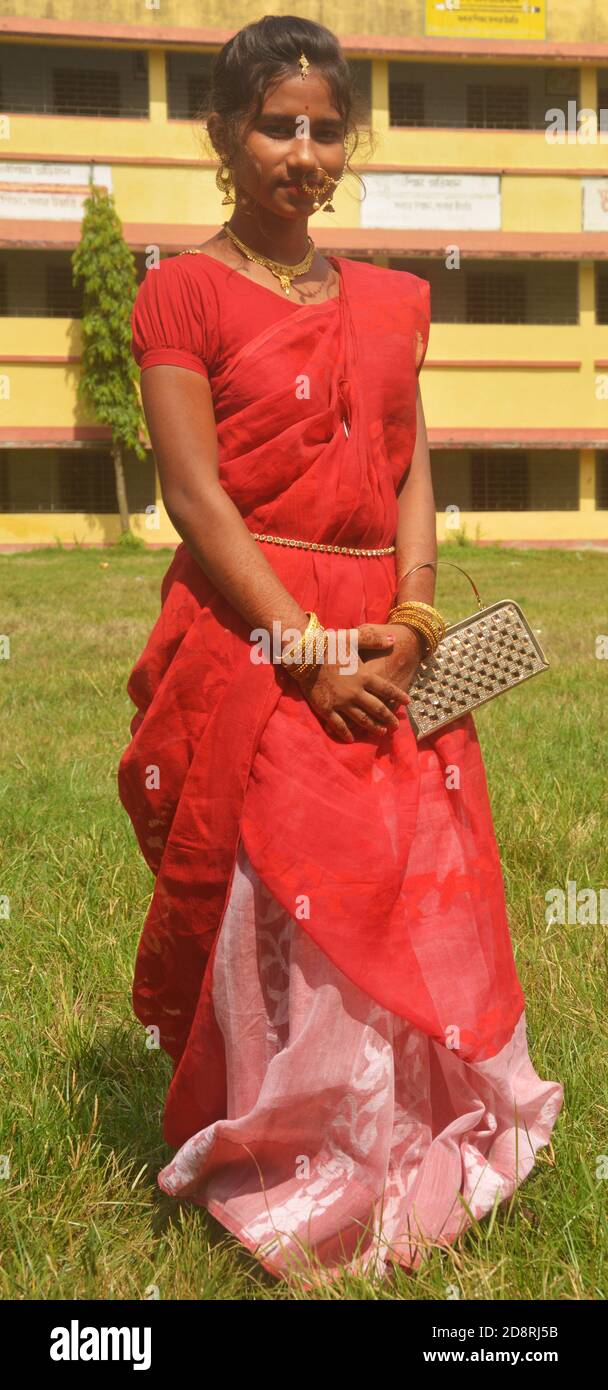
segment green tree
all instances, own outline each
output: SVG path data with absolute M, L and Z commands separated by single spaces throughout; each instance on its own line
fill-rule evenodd
M 122 534 L 131 533 L 124 470 L 124 453 L 131 449 L 139 459 L 145 459 L 146 451 L 140 437 L 144 422 L 137 386 L 138 371 L 130 350 L 131 334 L 130 315 L 137 288 L 135 259 L 124 239 L 122 225 L 115 208 L 113 195 L 104 188 L 91 182 L 90 192 L 85 201 L 80 241 L 72 257 L 73 282 L 82 281 L 83 293 L 82 338 L 83 342 L 82 365 L 77 394 L 98 420 L 110 427 L 118 506 Z

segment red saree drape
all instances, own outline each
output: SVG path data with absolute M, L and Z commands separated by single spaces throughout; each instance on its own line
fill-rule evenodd
M 288 673 L 272 663 L 254 664 L 249 630 L 181 543 L 162 583 L 162 610 L 127 686 L 137 710 L 119 770 L 119 792 L 156 881 L 137 956 L 132 1002 L 142 1024 L 158 1026 L 161 1045 L 174 1059 L 174 1072 L 165 1107 L 164 1137 L 174 1146 L 226 1114 L 225 1043 L 214 1012 L 212 983 L 215 949 L 241 840 L 260 880 L 286 912 L 357 988 L 465 1061 L 491 1059 L 512 1036 L 524 1006 L 508 929 L 502 877 L 479 743 L 471 717 L 417 744 L 407 718 L 382 738 L 340 744 L 325 731 Z M 341 294 L 338 300 L 296 309 L 245 343 L 213 381 L 221 481 L 252 531 L 356 547 L 383 547 L 394 543 L 397 518 L 396 489 L 409 464 L 415 442 L 417 373 L 426 350 L 429 325 L 428 283 L 412 276 L 340 259 Z M 362 558 L 262 544 L 267 559 L 300 603 L 331 629 L 385 621 L 396 580 L 394 556 Z

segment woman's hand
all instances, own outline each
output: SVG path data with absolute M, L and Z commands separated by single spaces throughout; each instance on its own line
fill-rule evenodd
M 366 665 L 399 685 L 403 690 L 408 691 L 417 669 L 425 654 L 425 641 L 415 630 L 404 624 L 385 625 L 383 631 L 394 634 L 395 639 L 393 650 L 385 655 L 372 659 L 364 658 Z
M 412 632 L 401 625 L 363 624 L 357 630 L 358 669 L 349 673 L 344 664 L 323 662 L 318 665 L 307 682 L 301 686 L 306 699 L 327 729 L 346 742 L 354 742 L 354 736 L 346 720 L 350 720 L 364 731 L 382 734 L 399 727 L 400 720 L 393 711 L 398 706 L 409 702 L 407 690 L 398 673 L 403 670 L 411 679 L 420 656 L 417 640 Z M 404 631 L 412 638 L 416 648 L 415 665 L 411 665 L 412 645 L 403 639 Z M 376 660 L 362 657 L 363 650 L 376 654 Z M 395 663 L 393 650 L 399 646 L 399 660 Z M 408 649 L 408 660 L 404 660 L 406 645 Z

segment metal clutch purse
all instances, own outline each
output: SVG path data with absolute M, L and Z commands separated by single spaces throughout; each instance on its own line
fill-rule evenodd
M 548 668 L 549 664 L 518 603 L 505 599 L 484 607 L 474 581 L 466 570 L 450 561 L 440 561 L 460 570 L 470 582 L 477 599 L 478 611 L 448 627 L 434 654 L 421 661 L 409 688 L 411 701 L 407 709 L 416 738 L 421 739 L 486 703 L 506 691 Z

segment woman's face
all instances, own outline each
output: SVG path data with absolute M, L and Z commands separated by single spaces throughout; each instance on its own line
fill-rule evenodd
M 261 113 L 246 130 L 242 149 L 233 168 L 233 179 L 238 190 L 247 193 L 267 210 L 290 220 L 310 216 L 315 195 L 302 191 L 301 182 L 323 184 L 323 171 L 338 181 L 345 164 L 345 134 L 344 121 L 333 104 L 330 89 L 325 80 L 311 67 L 305 80 L 298 75 L 287 78 L 267 89 Z M 332 184 L 321 197 L 328 202 L 336 185 Z

